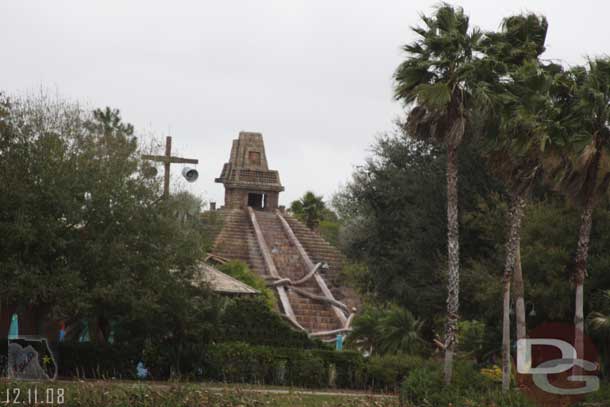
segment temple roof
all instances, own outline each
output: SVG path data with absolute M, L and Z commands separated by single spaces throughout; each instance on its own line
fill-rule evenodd
M 265 150 L 262 134 L 250 132 L 240 132 L 238 139 L 233 140 L 229 162 L 224 164 L 220 177 L 215 179 L 215 182 L 222 183 L 228 188 L 238 188 L 255 189 L 269 191 L 282 191 L 285 189 L 281 184 L 278 171 L 273 170 L 269 170 Z
M 197 272 L 194 278 L 194 282 L 197 283 L 203 282 L 209 285 L 213 291 L 225 294 L 254 295 L 260 293 L 259 291 L 240 281 L 228 275 L 205 263 L 201 263 Z

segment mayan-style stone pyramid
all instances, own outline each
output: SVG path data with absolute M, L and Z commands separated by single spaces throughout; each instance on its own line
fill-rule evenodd
M 285 189 L 280 182 L 278 171 L 269 170 L 262 135 L 258 133 L 241 132 L 238 139 L 233 141 L 229 162 L 224 164 L 221 176 L 214 181 L 225 184 L 225 207 L 231 209 L 245 209 L 249 206 L 255 209 L 272 211 L 278 208 L 279 193 Z
M 349 332 L 352 319 L 359 301 L 354 292 L 343 284 L 340 277 L 345 258 L 342 254 L 319 235 L 278 207 L 279 193 L 284 190 L 277 171 L 269 169 L 262 134 L 242 131 L 232 145 L 229 161 L 224 166 L 217 181 L 225 186 L 225 205 L 221 210 L 224 220 L 223 227 L 216 239 L 213 254 L 219 258 L 245 261 L 254 272 L 262 276 L 277 293 L 279 312 L 296 327 L 322 339 L 333 340 L 337 334 Z

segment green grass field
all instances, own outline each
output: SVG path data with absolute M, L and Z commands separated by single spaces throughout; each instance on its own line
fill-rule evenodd
M 303 406 L 307 407 L 320 406 L 332 407 L 337 406 L 367 406 L 390 407 L 398 406 L 397 397 L 349 393 L 345 394 L 317 392 L 302 390 L 275 388 L 246 387 L 210 384 L 105 382 L 101 381 L 93 382 L 15 382 L 1 381 L 0 386 L 0 404 L 9 405 L 50 405 L 100 407 L 147 406 L 145 407 L 216 406 L 228 407 L 237 406 L 267 406 L 290 407 Z

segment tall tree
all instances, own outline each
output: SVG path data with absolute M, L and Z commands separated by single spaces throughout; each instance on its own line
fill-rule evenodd
M 301 198 L 292 202 L 290 208 L 291 212 L 298 218 L 304 222 L 308 228 L 313 230 L 316 229 L 320 222 L 325 216 L 326 206 L 322 196 L 315 195 L 312 191 L 307 191 Z
M 372 295 L 379 301 L 392 301 L 410 310 L 416 317 L 427 321 L 426 333 L 439 330 L 436 318 L 430 320 L 429 315 L 444 315 L 446 296 L 443 289 L 446 285 L 446 254 L 447 250 L 446 211 L 446 150 L 409 137 L 401 125 L 395 133 L 379 138 L 371 147 L 373 154 L 364 165 L 358 167 L 351 180 L 340 193 L 333 198 L 333 205 L 342 220 L 341 244 L 349 258 L 360 261 L 366 266 L 364 272 L 358 272 L 357 280 L 365 293 Z M 482 157 L 479 145 L 469 144 L 462 146 L 459 158 L 461 186 L 460 207 L 462 214 L 460 221 L 461 234 L 466 237 L 459 251 L 466 264 L 477 258 L 495 256 L 497 252 L 495 246 L 496 234 L 479 231 L 479 227 L 503 231 L 502 222 L 486 220 L 479 225 L 473 225 L 473 214 L 481 212 L 481 205 L 495 207 L 497 199 L 492 199 L 501 189 L 501 185 L 489 173 L 487 162 Z M 476 320 L 480 305 L 472 303 L 473 295 L 462 298 L 460 309 Z M 476 289 L 475 285 L 466 285 L 465 289 Z M 500 216 L 505 212 L 498 210 Z
M 458 211 L 458 148 L 463 139 L 471 112 L 481 95 L 475 50 L 480 46 L 482 35 L 478 29 L 470 29 L 468 17 L 463 10 L 444 3 L 437 8 L 432 16 L 422 16 L 424 27 L 414 27 L 413 30 L 419 37 L 416 41 L 403 47 L 408 57 L 395 71 L 395 97 L 411 108 L 407 121 L 407 127 L 411 136 L 422 139 L 438 141 L 447 148 L 447 216 L 448 272 L 447 321 L 444 344 L 445 350 L 445 363 L 444 372 L 446 385 L 451 382 L 458 320 L 459 304 L 460 265 Z
M 564 130 L 556 134 L 555 145 L 563 148 L 563 155 L 550 158 L 547 162 L 553 180 L 569 198 L 581 208 L 581 215 L 575 261 L 572 277 L 575 288 L 575 307 L 574 320 L 576 331 L 575 346 L 578 353 L 578 357 L 582 357 L 584 324 L 584 283 L 587 273 L 587 263 L 589 251 L 593 211 L 600 198 L 606 194 L 610 180 L 610 58 L 597 58 L 589 60 L 586 66 L 573 68 L 569 73 L 562 91 L 567 94 L 558 99 L 561 103 L 558 109 L 565 111 L 562 122 Z
M 495 74 L 489 86 L 495 91 L 493 114 L 489 115 L 490 125 L 487 129 L 490 166 L 504 182 L 509 195 L 508 230 L 505 248 L 505 257 L 503 277 L 503 289 L 502 366 L 503 373 L 502 386 L 505 391 L 510 387 L 511 354 L 510 327 L 511 278 L 516 277 L 518 313 L 517 317 L 519 334 L 525 336 L 525 309 L 522 272 L 513 274 L 519 260 L 520 231 L 525 204 L 529 193 L 541 174 L 542 164 L 541 150 L 535 142 L 544 136 L 548 110 L 550 106 L 549 90 L 551 81 L 540 65 L 539 58 L 545 49 L 544 45 L 548 26 L 546 19 L 533 14 L 512 16 L 504 19 L 500 33 L 487 33 L 484 43 L 487 59 Z
M 156 339 L 167 335 L 169 322 L 186 326 L 200 314 L 195 310 L 208 303 L 209 292 L 191 286 L 191 272 L 203 254 L 202 234 L 198 228 L 198 217 L 178 217 L 180 202 L 189 196 L 176 200 L 160 200 L 159 180 L 143 176 L 138 142 L 131 126 L 122 120 L 118 111 L 109 109 L 86 112 L 71 104 L 42 97 L 35 99 L 14 99 L 0 102 L 0 233 L 0 277 L 4 283 L 0 288 L 0 295 L 5 304 L 30 306 L 50 321 L 59 320 L 73 321 L 96 319 L 100 328 L 92 340 L 109 336 L 110 325 L 116 328 L 116 338 L 140 345 L 146 337 Z M 176 331 L 176 337 L 187 333 Z

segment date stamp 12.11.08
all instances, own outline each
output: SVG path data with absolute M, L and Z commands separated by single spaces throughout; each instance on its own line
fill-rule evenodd
M 65 389 L 60 387 L 51 387 L 39 388 L 35 386 L 31 387 L 23 387 L 7 388 L 4 393 L 0 398 L 0 405 L 63 405 L 65 401 Z

